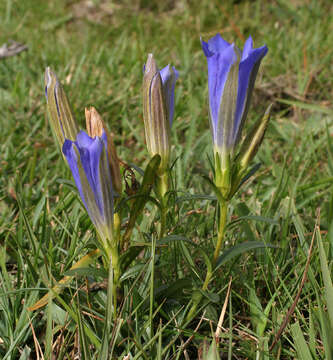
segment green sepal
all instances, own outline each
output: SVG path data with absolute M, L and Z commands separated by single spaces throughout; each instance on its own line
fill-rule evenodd
M 246 174 L 242 173 L 237 169 L 234 173 L 233 179 L 232 182 L 232 187 L 229 194 L 228 200 L 230 200 L 241 187 L 246 181 L 258 171 L 261 166 L 261 163 L 256 163 Z
M 215 154 L 215 184 L 220 190 L 224 198 L 228 198 L 231 186 L 231 155 L 229 151 L 226 150 L 228 149 L 223 149 L 221 153 L 217 152 Z
M 219 203 L 225 202 L 226 200 L 222 194 L 221 190 L 217 187 L 213 181 L 207 176 L 203 176 L 203 179 L 206 180 L 211 187 L 215 194 Z
M 270 104 L 267 109 L 263 117 L 257 121 L 243 142 L 239 153 L 236 160 L 239 164 L 240 172 L 245 172 L 250 162 L 256 154 L 262 142 L 270 119 L 270 115 L 272 104 Z

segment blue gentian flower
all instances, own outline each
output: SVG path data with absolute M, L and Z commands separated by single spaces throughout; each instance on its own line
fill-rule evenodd
M 202 48 L 207 58 L 208 70 L 209 103 L 212 133 L 215 151 L 221 155 L 222 152 L 232 153 L 240 138 L 242 128 L 248 112 L 254 85 L 257 74 L 261 61 L 268 51 L 267 45 L 257 48 L 253 48 L 253 42 L 251 37 L 247 38 L 242 53 L 234 44 L 230 44 L 218 34 L 206 42 L 202 40 Z
M 166 168 L 169 160 L 170 146 L 170 134 L 174 113 L 174 97 L 175 83 L 178 77 L 178 73 L 176 69 L 168 65 L 160 71 L 152 54 L 149 54 L 147 61 L 144 68 L 143 87 L 143 113 L 145 128 L 146 141 L 148 150 L 151 155 L 159 154 L 161 157 L 160 171 L 163 172 Z
M 91 219 L 103 241 L 108 242 L 112 240 L 113 236 L 113 191 L 109 163 L 107 157 L 107 137 L 104 130 L 101 137 L 97 136 L 93 139 L 83 131 L 79 131 L 75 141 L 65 139 L 62 150 L 67 160 L 83 203 Z

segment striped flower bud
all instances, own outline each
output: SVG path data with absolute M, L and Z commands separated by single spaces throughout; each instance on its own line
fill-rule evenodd
M 75 140 L 79 130 L 78 126 L 75 120 L 70 107 L 68 100 L 61 84 L 57 78 L 54 72 L 47 66 L 45 73 L 45 92 L 50 125 L 60 147 L 65 143 L 65 139 Z
M 85 108 L 86 126 L 88 135 L 92 138 L 95 138 L 96 136 L 101 137 L 104 131 L 106 135 L 107 139 L 107 150 L 108 160 L 110 168 L 113 188 L 120 195 L 122 191 L 122 186 L 120 170 L 119 161 L 113 139 L 113 137 L 107 128 L 103 120 L 100 115 L 94 107 L 90 107 L 89 109 Z
M 146 141 L 148 150 L 151 156 L 158 154 L 161 156 L 160 172 L 164 172 L 168 165 L 170 153 L 170 134 L 174 112 L 174 91 L 176 79 L 178 78 L 178 73 L 175 68 L 168 65 L 160 71 L 159 70 L 152 54 L 149 54 L 145 65 L 143 81 L 143 113 L 145 129 Z

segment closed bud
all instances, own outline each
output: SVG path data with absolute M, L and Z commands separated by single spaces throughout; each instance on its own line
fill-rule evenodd
M 47 106 L 49 117 L 49 121 L 53 132 L 61 148 L 65 141 L 67 139 L 74 141 L 79 131 L 79 129 L 73 115 L 67 98 L 63 88 L 61 84 L 57 78 L 54 72 L 47 66 L 45 73 L 45 93 L 47 102 Z
M 241 171 L 245 171 L 249 164 L 256 154 L 261 144 L 264 137 L 267 126 L 270 119 L 270 115 L 272 104 L 270 104 L 265 113 L 262 119 L 259 119 L 247 136 L 244 141 L 241 148 L 240 152 L 238 156 Z
M 168 66 L 159 71 L 153 55 L 149 54 L 144 70 L 143 85 L 143 113 L 145 129 L 146 141 L 148 150 L 151 156 L 157 154 L 161 156 L 160 172 L 163 173 L 168 165 L 170 153 L 170 133 L 174 111 L 174 90 L 175 84 L 178 74 L 175 68 Z
M 121 194 L 122 188 L 119 161 L 114 143 L 113 138 L 111 134 L 108 130 L 101 116 L 94 107 L 90 107 L 89 109 L 85 108 L 86 126 L 88 135 L 92 138 L 95 138 L 96 136 L 101 137 L 104 131 L 107 137 L 107 152 L 111 175 L 113 188 L 119 194 Z

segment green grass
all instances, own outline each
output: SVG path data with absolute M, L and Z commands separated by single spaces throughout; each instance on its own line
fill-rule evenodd
M 27 44 L 29 50 L 0 62 L 0 359 L 35 359 L 40 353 L 47 359 L 72 359 L 79 354 L 85 359 L 112 358 L 127 359 L 196 359 L 206 348 L 214 360 L 213 337 L 226 296 L 230 277 L 232 282 L 218 350 L 221 359 L 332 359 L 332 284 L 333 236 L 332 43 L 333 8 L 328 1 L 295 0 L 257 1 L 165 1 L 163 6 L 157 1 L 85 1 L 1 0 L 0 5 L 0 45 L 11 39 Z M 115 135 L 118 154 L 124 161 L 144 168 L 149 160 L 145 149 L 141 99 L 142 67 L 149 52 L 153 52 L 160 67 L 171 63 L 181 72 L 176 88 L 176 107 L 172 133 L 172 158 L 175 162 L 172 173 L 176 192 L 170 204 L 174 215 L 168 217 L 169 235 L 163 243 L 157 242 L 156 252 L 152 255 L 150 246 L 144 246 L 140 255 L 123 275 L 123 306 L 117 323 L 106 318 L 107 298 L 105 283 L 107 276 L 98 263 L 87 273 L 77 275 L 68 288 L 44 308 L 34 312 L 27 310 L 86 253 L 95 247 L 95 232 L 70 182 L 71 175 L 57 149 L 46 118 L 43 74 L 46 66 L 51 66 L 63 83 L 80 127 L 84 127 L 84 106 L 95 105 Z M 206 61 L 200 46 L 200 35 L 206 40 L 217 32 L 240 46 L 250 33 L 258 46 L 266 43 L 269 49 L 260 69 L 248 121 L 249 126 L 263 114 L 270 102 L 274 103 L 271 121 L 264 141 L 254 162 L 262 162 L 261 168 L 233 199 L 223 251 L 246 242 L 263 242 L 276 247 L 249 251 L 228 259 L 220 267 L 196 316 L 190 323 L 183 323 L 192 290 L 201 288 L 206 269 L 202 251 L 210 255 L 214 250 L 213 241 L 216 234 L 216 202 L 209 186 L 202 176 L 210 173 L 211 143 L 208 116 Z M 133 242 L 151 244 L 160 213 L 149 203 L 133 235 Z M 292 316 L 273 350 L 269 348 L 295 299 L 304 271 L 317 216 L 319 223 L 306 281 Z M 151 309 L 150 298 L 153 284 L 155 290 Z

